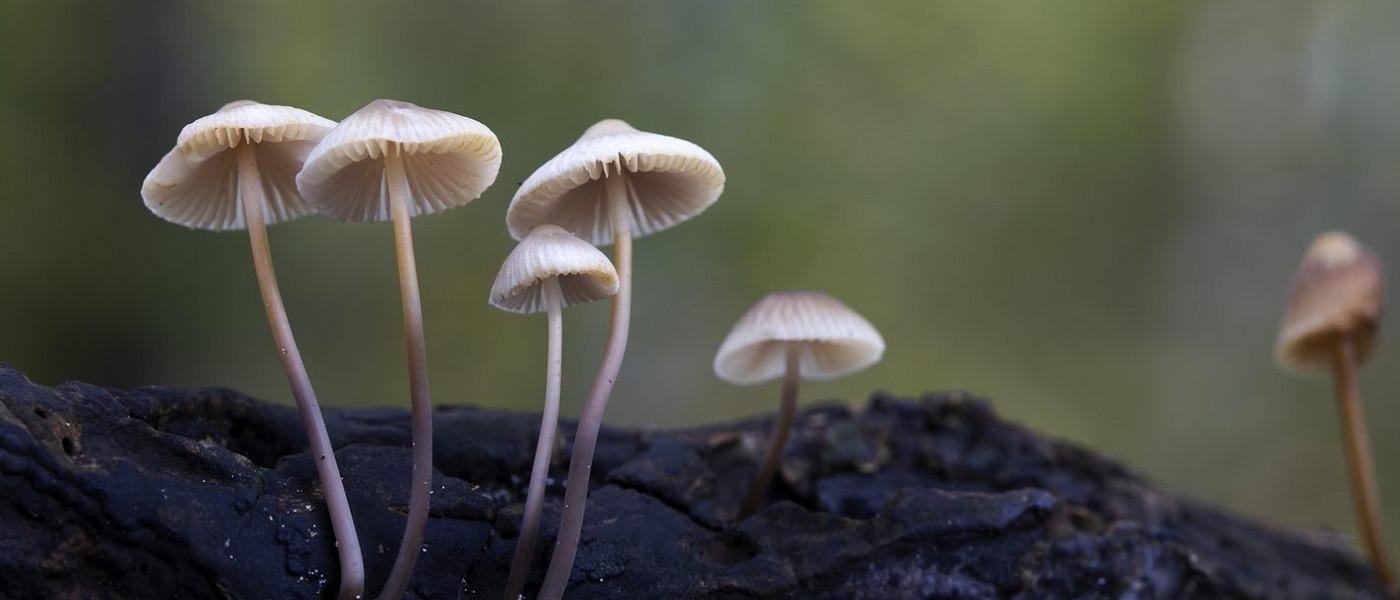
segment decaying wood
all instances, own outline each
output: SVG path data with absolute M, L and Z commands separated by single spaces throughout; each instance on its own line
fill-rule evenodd
M 961 395 L 932 395 L 915 401 L 878 395 L 861 411 L 828 405 L 801 412 L 768 504 L 748 520 L 732 519 L 763 448 L 764 420 L 673 431 L 606 430 L 600 442 L 582 542 L 567 598 L 1380 598 L 1375 577 L 1337 535 L 1261 525 L 1164 492 L 1092 452 L 1000 420 L 983 401 Z M 222 389 L 109 389 L 76 383 L 45 388 L 0 365 L 0 598 L 330 598 L 336 559 L 330 528 L 296 413 Z M 446 406 L 435 412 L 436 466 L 428 538 L 408 596 L 423 598 L 499 598 L 510 562 L 538 425 L 535 415 Z M 326 413 L 365 551 L 370 593 L 384 582 L 403 527 L 410 459 L 407 412 L 397 409 L 345 409 Z M 538 586 L 556 528 L 573 424 L 562 424 L 537 558 L 527 591 Z

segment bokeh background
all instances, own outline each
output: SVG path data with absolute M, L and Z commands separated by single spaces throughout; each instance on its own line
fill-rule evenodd
M 712 377 L 711 357 L 735 317 L 766 291 L 788 288 L 824 289 L 865 314 L 887 337 L 885 361 L 854 377 L 804 387 L 804 399 L 861 402 L 876 388 L 903 394 L 958 388 L 989 396 L 1011 418 L 1097 448 L 1175 490 L 1282 523 L 1353 529 L 1334 405 L 1326 379 L 1287 377 L 1272 364 L 1271 348 L 1283 294 L 1307 240 L 1326 228 L 1346 228 L 1371 245 L 1400 274 L 1400 4 L 1385 1 L 1041 2 L 621 2 L 425 3 L 354 2 L 118 3 L 1 0 L 0 13 L 0 359 L 49 384 L 76 378 L 111 386 L 218 384 L 289 403 L 257 296 L 245 235 L 185 230 L 148 214 L 137 190 L 184 124 L 238 97 L 299 106 L 336 120 L 376 97 L 398 98 L 475 117 L 500 135 L 506 156 L 497 184 L 472 205 L 415 221 L 435 399 L 534 410 L 542 393 L 544 319 L 498 312 L 485 302 L 497 265 L 512 247 L 502 217 L 517 184 L 594 121 L 611 116 L 695 141 L 719 158 L 729 178 L 722 200 L 690 223 L 637 242 L 637 295 L 631 349 L 608 414 L 611 424 L 679 426 L 773 410 L 777 387 L 734 388 Z M 407 404 L 391 228 L 308 218 L 271 229 L 281 283 L 311 374 L 328 406 Z M 1392 540 L 1400 531 L 1400 334 L 1389 326 L 1380 352 L 1362 378 Z M 608 307 L 598 303 L 566 313 L 565 413 L 576 414 L 599 355 Z

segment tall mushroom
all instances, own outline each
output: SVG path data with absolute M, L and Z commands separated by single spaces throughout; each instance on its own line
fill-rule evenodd
M 510 600 L 519 598 L 529 569 L 538 532 L 545 487 L 557 426 L 562 359 L 562 307 L 602 299 L 618 292 L 618 275 L 612 264 L 601 251 L 555 225 L 541 225 L 530 232 L 506 258 L 492 288 L 489 301 L 494 307 L 517 313 L 547 312 L 548 334 L 545 401 L 522 522 L 507 582 L 504 598 Z
M 507 225 L 512 236 L 519 240 L 539 224 L 555 224 L 596 245 L 614 244 L 614 260 L 619 276 L 619 290 L 613 301 L 610 327 L 604 355 L 579 420 L 566 486 L 565 513 L 539 598 L 549 600 L 561 597 L 572 567 L 582 527 L 592 462 L 603 414 L 625 352 L 630 316 L 632 265 L 632 239 L 667 229 L 698 214 L 716 201 L 724 188 L 724 173 L 714 157 L 695 144 L 674 137 L 639 131 L 619 119 L 605 119 L 588 128 L 576 142 L 536 170 L 519 188 L 507 211 Z
M 193 121 L 182 130 L 175 146 L 146 177 L 141 192 L 147 208 L 162 218 L 192 228 L 215 230 L 248 229 L 257 281 L 273 337 L 305 430 L 329 512 L 340 560 L 340 599 L 358 598 L 364 585 L 363 559 L 344 488 L 318 402 L 295 341 L 277 281 L 265 226 L 307 215 L 312 211 L 298 193 L 293 178 L 312 148 L 336 123 L 304 110 L 243 100 L 229 103 L 215 113 Z
M 1381 581 L 1394 592 L 1397 582 L 1390 568 L 1382 535 L 1377 487 L 1365 424 L 1364 410 L 1356 382 L 1356 367 L 1368 359 L 1373 352 L 1383 304 L 1384 280 L 1380 261 L 1349 235 L 1339 232 L 1327 232 L 1317 237 L 1307 251 L 1295 277 L 1276 345 L 1276 357 L 1281 365 L 1292 370 L 1330 370 L 1334 381 L 1345 440 L 1349 477 L 1361 531 L 1368 554 Z
M 399 600 L 407 586 L 419 554 L 428 514 L 432 467 L 432 416 L 421 305 L 410 223 L 412 216 L 431 214 L 470 203 L 494 182 L 503 156 L 497 137 L 490 129 L 473 119 L 400 101 L 376 100 L 344 119 L 313 148 L 296 179 L 297 186 L 316 211 L 340 220 L 368 222 L 388 220 L 393 221 L 410 385 L 413 450 L 413 466 L 409 512 L 401 545 L 380 598 Z
M 736 385 L 752 385 L 783 377 L 779 415 L 773 427 L 767 452 L 740 508 L 739 519 L 752 514 L 766 497 L 767 490 L 785 446 L 795 413 L 799 379 L 831 379 L 866 368 L 881 358 L 886 345 L 877 330 L 864 318 L 837 300 L 825 294 L 811 291 L 784 291 L 770 294 L 759 300 L 741 316 L 721 345 L 714 359 L 714 371 L 719 378 Z

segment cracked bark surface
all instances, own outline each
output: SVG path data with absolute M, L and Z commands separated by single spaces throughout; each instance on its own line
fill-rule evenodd
M 1108 459 L 999 419 L 982 400 L 958 394 L 898 399 L 877 394 L 862 411 L 826 405 L 801 412 L 768 504 L 751 518 L 735 523 L 732 517 L 760 457 L 768 425 L 763 419 L 675 431 L 606 430 L 599 444 L 582 544 L 566 597 L 570 598 L 1381 598 L 1376 578 L 1337 534 L 1264 525 L 1161 491 Z M 221 389 L 108 389 L 80 383 L 43 387 L 0 365 L 0 598 L 331 598 L 337 556 L 296 411 Z M 447 405 L 435 411 L 436 469 L 428 538 L 408 596 L 422 598 L 499 598 L 510 562 L 538 425 L 536 416 Z M 403 409 L 329 410 L 326 416 L 366 554 L 370 593 L 387 577 L 405 517 L 410 459 L 407 414 Z M 573 424 L 561 423 L 539 548 L 527 592 L 538 586 L 557 526 Z

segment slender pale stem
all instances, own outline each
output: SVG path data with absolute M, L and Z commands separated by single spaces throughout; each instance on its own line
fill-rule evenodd
M 1345 439 L 1349 478 L 1363 540 L 1378 577 L 1393 596 L 1396 592 L 1396 581 L 1390 568 L 1382 535 L 1377 487 L 1365 424 L 1364 411 L 1356 383 L 1356 360 L 1353 340 L 1348 336 L 1339 336 L 1333 350 L 1333 374 Z
M 800 345 L 788 342 L 786 349 L 785 374 L 782 385 L 780 410 L 773 427 L 768 448 L 762 465 L 751 483 L 738 515 L 740 519 L 747 517 L 754 513 L 766 497 L 768 488 L 773 478 L 787 441 L 795 415 L 800 369 L 799 370 Z
M 629 193 L 624 173 L 620 172 L 606 178 L 606 191 L 614 241 L 614 260 L 619 278 L 619 289 L 613 300 L 610 329 L 601 363 L 578 423 L 566 486 L 563 515 L 554 551 L 538 598 L 542 600 L 559 600 L 568 582 L 580 538 L 591 472 L 591 465 L 605 408 L 622 363 L 628 339 L 632 277 L 632 235 L 630 223 Z
M 239 194 L 250 239 L 257 280 L 274 340 L 304 427 L 330 516 L 334 538 L 337 543 L 340 567 L 339 599 L 344 600 L 358 599 L 363 591 L 364 575 L 363 558 L 344 487 L 318 402 L 298 349 L 281 296 L 271 255 L 263 209 L 264 195 L 253 145 L 246 144 L 238 149 L 238 176 Z
M 379 596 L 380 600 L 400 600 L 407 587 L 420 552 L 428 518 L 432 472 L 432 405 L 430 396 L 422 312 L 410 222 L 410 191 L 402 162 L 401 148 L 391 147 L 385 157 L 385 176 L 389 194 L 399 275 L 405 340 L 410 384 L 413 463 L 409 510 L 402 540 L 391 572 Z
M 533 556 L 534 546 L 537 538 L 545 490 L 557 426 L 562 365 L 562 347 L 563 327 L 561 311 L 562 294 L 557 277 L 550 277 L 541 283 L 546 304 L 548 321 L 548 342 L 544 405 L 522 523 L 510 569 L 504 596 L 505 600 L 516 600 L 520 598 Z

